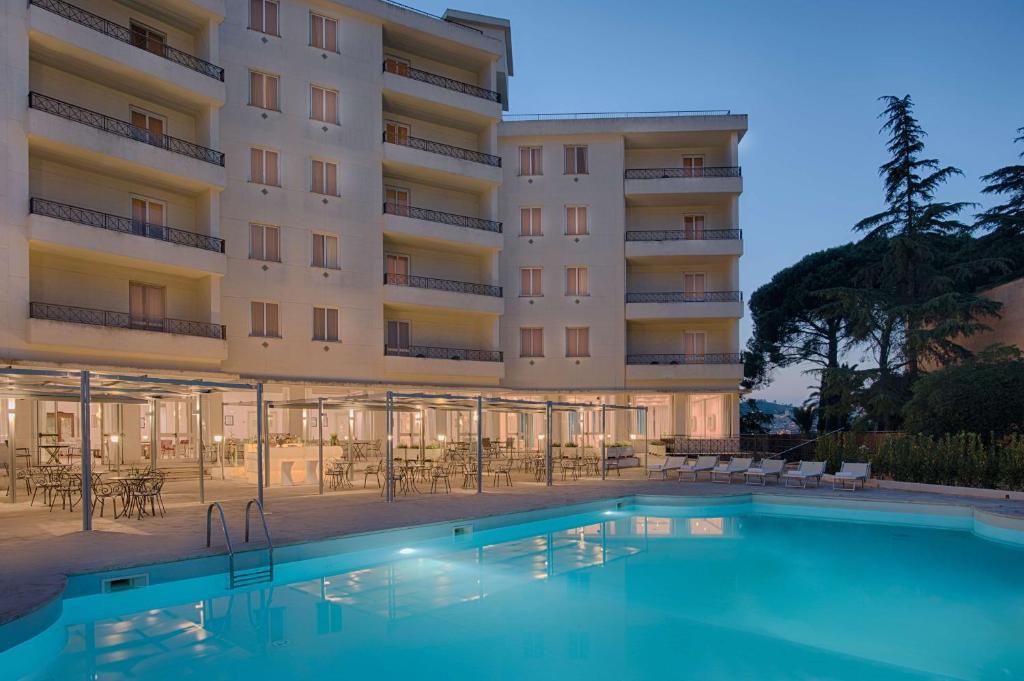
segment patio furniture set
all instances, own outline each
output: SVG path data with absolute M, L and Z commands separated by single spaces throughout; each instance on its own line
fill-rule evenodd
M 787 469 L 785 460 L 777 458 L 764 458 L 755 464 L 752 457 L 734 456 L 724 463 L 718 455 L 700 455 L 694 460 L 687 456 L 667 456 L 664 462 L 648 465 L 648 478 L 657 473 L 667 479 L 670 472 L 675 471 L 680 481 L 689 480 L 696 482 L 701 474 L 706 474 L 711 482 L 730 484 L 737 479 L 741 479 L 748 485 L 765 486 L 770 478 L 787 487 L 807 488 L 812 481 L 818 487 L 825 472 L 825 461 L 800 461 L 796 467 Z M 833 476 L 833 489 L 857 490 L 858 482 L 862 488 L 871 475 L 869 463 L 858 463 L 844 462 L 840 471 Z
M 105 513 L 106 502 L 110 501 L 114 518 L 134 516 L 140 519 L 147 516 L 164 515 L 165 511 L 162 495 L 165 475 L 162 471 L 145 469 L 129 469 L 119 472 L 91 473 L 92 498 L 91 505 L 93 514 L 99 504 L 101 518 Z M 59 500 L 62 510 L 74 511 L 82 499 L 82 473 L 79 466 L 52 463 L 34 466 L 18 471 L 18 478 L 24 482 L 26 493 L 31 496 L 30 507 L 39 499 L 52 512 Z

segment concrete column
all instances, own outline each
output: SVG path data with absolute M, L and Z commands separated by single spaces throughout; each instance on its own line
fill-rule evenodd
M 196 129 L 197 143 L 201 145 L 218 151 L 222 151 L 220 148 L 220 137 L 219 133 L 220 117 L 220 106 L 212 104 L 203 107 L 196 112 Z
M 220 192 L 212 189 L 200 194 L 195 200 L 196 218 L 196 228 L 198 232 L 212 236 L 221 236 L 220 217 L 220 202 L 221 196 Z
M 124 405 L 122 411 L 121 442 L 121 453 L 124 463 L 130 465 L 137 465 L 142 459 L 141 436 L 142 436 L 141 419 L 144 412 L 148 407 L 141 405 Z
M 729 138 L 729 144 L 727 153 L 728 155 L 728 165 L 733 167 L 739 165 L 738 158 L 738 148 L 739 138 L 737 132 L 731 132 Z
M 209 18 L 200 28 L 196 41 L 196 46 L 197 56 L 209 62 L 218 66 L 224 66 L 220 63 L 219 36 L 220 19 Z

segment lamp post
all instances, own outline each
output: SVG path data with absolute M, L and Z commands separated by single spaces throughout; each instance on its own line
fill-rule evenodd
M 214 441 L 222 477 L 222 481 L 225 480 L 224 459 L 222 448 L 223 435 L 219 434 L 213 435 L 213 443 Z

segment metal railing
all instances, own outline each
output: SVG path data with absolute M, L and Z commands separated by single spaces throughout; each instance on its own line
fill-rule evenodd
M 408 5 L 391 0 L 383 0 L 385 3 L 419 15 L 427 17 L 453 25 L 483 35 L 487 35 L 481 30 L 461 23 L 448 18 L 430 13 Z
M 502 351 L 490 350 L 451 348 L 412 345 L 404 347 L 392 347 L 385 344 L 383 353 L 387 356 L 406 356 L 416 358 L 493 362 L 503 362 L 503 355 Z
M 742 239 L 742 229 L 704 229 L 702 230 L 634 230 L 625 232 L 625 240 L 636 242 L 653 242 L 679 240 L 737 240 Z
M 700 168 L 649 168 L 629 169 L 625 170 L 625 179 L 642 179 L 689 178 L 722 178 L 741 177 L 741 167 L 702 167 Z
M 630 354 L 626 356 L 626 365 L 679 365 L 702 364 L 738 364 L 742 363 L 741 353 L 705 353 L 703 354 Z
M 720 302 L 742 302 L 742 291 L 706 291 L 704 292 L 626 292 L 626 303 L 697 303 Z
M 30 213 L 127 234 L 131 234 L 224 254 L 224 240 L 219 238 L 105 213 L 76 206 L 33 197 L 30 201 Z
M 29 92 L 29 107 L 38 110 L 117 135 L 220 166 L 224 166 L 224 153 L 164 134 L 155 133 L 127 122 L 60 100 L 35 92 Z
M 406 77 L 454 91 L 491 101 L 501 104 L 502 98 L 499 92 L 494 91 L 450 78 L 411 67 L 404 63 L 387 58 L 383 63 L 383 71 Z
M 30 302 L 30 317 L 34 319 L 74 323 L 114 328 L 141 330 L 224 340 L 226 336 L 226 327 L 218 324 L 168 318 L 154 319 L 145 319 L 133 318 L 130 313 L 102 310 L 72 306 L 37 302 Z
M 678 110 L 674 111 L 606 112 L 543 113 L 521 114 L 503 114 L 503 121 L 546 120 L 575 120 L 621 118 L 681 117 L 703 117 L 726 116 L 731 115 L 731 110 Z
M 211 63 L 165 44 L 147 42 L 146 46 L 138 45 L 133 39 L 132 30 L 101 17 L 62 0 L 29 0 L 29 4 L 34 5 L 60 16 L 68 20 L 149 52 L 216 80 L 224 82 L 224 69 Z
M 502 233 L 502 223 L 485 219 L 448 213 L 429 209 L 410 206 L 404 204 L 389 202 L 384 202 L 383 207 L 383 213 L 469 228 L 499 233 Z
M 497 297 L 502 297 L 502 287 L 498 286 L 412 275 L 385 273 L 383 284 L 470 294 Z
M 401 137 L 394 135 L 390 135 L 385 131 L 383 135 L 383 142 L 400 145 L 454 158 L 489 165 L 495 167 L 501 167 L 501 157 L 420 138 L 408 136 Z

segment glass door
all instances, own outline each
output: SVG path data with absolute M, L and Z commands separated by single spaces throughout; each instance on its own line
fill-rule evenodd
M 410 351 L 410 325 L 408 321 L 392 320 L 387 321 L 387 354 L 408 355 Z
M 132 328 L 160 331 L 164 330 L 164 313 L 165 291 L 164 287 L 132 282 L 130 288 L 129 310 Z

